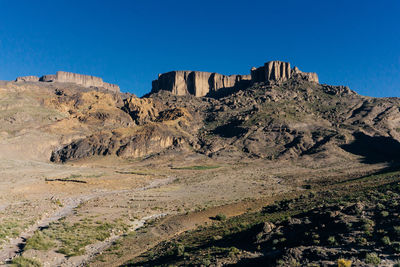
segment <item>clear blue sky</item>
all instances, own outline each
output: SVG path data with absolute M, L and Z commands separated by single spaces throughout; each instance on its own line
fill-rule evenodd
M 361 94 L 373 96 L 400 96 L 400 0 L 373 1 L 369 0 L 267 1 L 263 0 L 241 1 L 230 0 L 192 1 L 86 0 L 59 0 L 39 1 L 0 0 L 0 80 L 14 80 L 17 76 L 50 74 L 62 70 L 103 77 L 105 81 L 119 84 L 122 90 L 131 92 L 140 96 L 151 90 L 151 82 L 158 74 L 172 70 L 197 70 L 233 74 L 248 74 L 251 66 L 260 66 L 268 60 L 288 61 L 305 71 L 317 72 L 322 83 L 347 86 Z

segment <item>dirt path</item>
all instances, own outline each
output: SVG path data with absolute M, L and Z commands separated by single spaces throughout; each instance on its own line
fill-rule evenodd
M 90 266 L 119 266 L 136 257 L 163 241 L 170 239 L 186 231 L 194 229 L 200 225 L 212 222 L 211 218 L 220 213 L 224 214 L 228 217 L 238 216 L 246 212 L 250 209 L 254 210 L 259 209 L 272 201 L 272 199 L 266 198 L 253 201 L 248 201 L 215 207 L 205 210 L 182 215 L 165 216 L 155 227 L 151 228 L 145 233 L 141 235 L 139 234 L 130 238 L 124 239 L 120 249 L 126 252 L 121 256 L 118 256 L 114 254 L 108 254 L 100 261 L 94 259 L 90 264 Z
M 98 192 L 88 195 L 75 198 L 68 198 L 63 201 L 64 206 L 48 217 L 42 219 L 33 225 L 31 226 L 17 237 L 13 238 L 6 244 L 3 247 L 0 251 L 0 263 L 9 262 L 15 257 L 22 253 L 22 249 L 26 242 L 26 240 L 32 236 L 36 230 L 46 227 L 52 222 L 54 222 L 62 218 L 70 215 L 77 206 L 91 199 L 98 197 L 103 197 L 107 195 L 129 192 L 136 192 L 143 191 L 167 185 L 174 181 L 175 177 L 168 177 L 163 179 L 157 179 L 152 181 L 146 186 L 132 190 L 119 190 L 102 192 Z M 94 247 L 94 251 L 84 259 L 85 262 L 95 254 L 99 253 L 103 249 L 109 246 L 114 240 L 108 240 L 107 244 L 101 245 L 100 242 L 98 248 Z M 143 218 L 138 221 L 138 228 L 141 227 L 148 218 Z M 75 265 L 65 265 L 68 266 L 77 266 Z

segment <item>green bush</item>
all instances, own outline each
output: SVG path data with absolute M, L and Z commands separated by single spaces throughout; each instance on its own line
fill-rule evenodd
M 377 254 L 375 253 L 367 253 L 365 259 L 365 263 L 369 264 L 378 265 L 380 264 L 381 260 Z
M 331 245 L 335 245 L 336 244 L 336 240 L 334 236 L 330 236 L 327 240 L 330 246 Z
M 388 236 L 384 236 L 381 240 L 384 245 L 390 245 L 391 243 L 390 238 Z
M 26 250 L 30 249 L 41 250 L 46 251 L 55 246 L 55 244 L 49 237 L 44 235 L 41 231 L 36 231 L 32 237 L 27 240 L 26 245 L 24 249 Z
M 21 257 L 17 257 L 12 260 L 11 265 L 13 267 L 40 267 L 43 265 L 38 261 L 34 259 L 28 258 L 27 258 L 20 256 Z
M 226 215 L 221 213 L 220 213 L 215 216 L 215 220 L 222 221 L 226 220 Z
M 177 244 L 175 248 L 175 255 L 180 256 L 182 256 L 184 254 L 185 250 L 185 246 L 182 244 Z
M 382 217 L 386 217 L 390 214 L 386 211 L 381 211 L 381 215 Z

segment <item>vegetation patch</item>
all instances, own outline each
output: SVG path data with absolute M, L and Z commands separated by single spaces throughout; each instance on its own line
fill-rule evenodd
M 188 231 L 169 241 L 162 242 L 139 257 L 127 262 L 125 266 L 135 266 L 172 265 L 176 266 L 197 265 L 227 264 L 275 266 L 314 266 L 322 261 L 330 261 L 337 262 L 338 266 L 350 266 L 354 263 L 359 262 L 366 264 L 380 265 L 381 260 L 379 256 L 380 252 L 390 255 L 389 259 L 395 262 L 400 251 L 400 218 L 397 213 L 400 201 L 400 178 L 397 172 L 366 176 L 361 179 L 354 179 L 346 183 L 338 183 L 327 190 L 310 191 L 294 197 L 281 200 L 267 206 L 260 212 L 249 213 L 223 220 L 208 226 L 199 226 L 196 230 Z M 302 257 L 297 257 L 300 248 Z
M 50 224 L 49 227 L 40 231 L 36 231 L 34 235 L 30 238 L 27 241 L 26 249 L 47 250 L 51 248 L 55 248 L 59 252 L 69 257 L 85 254 L 85 246 L 101 241 L 103 241 L 110 237 L 113 231 L 126 231 L 129 229 L 128 225 L 121 222 L 115 223 L 111 223 L 100 221 L 95 222 L 90 219 L 84 219 L 76 223 L 66 222 L 63 218 L 57 222 Z
M 24 257 L 20 256 L 13 259 L 10 265 L 12 267 L 41 267 L 42 265 L 38 260 Z
M 214 165 L 216 166 L 199 165 L 194 165 L 196 166 L 179 167 L 172 168 L 172 169 L 183 170 L 204 170 L 220 168 L 222 166 L 218 166 Z

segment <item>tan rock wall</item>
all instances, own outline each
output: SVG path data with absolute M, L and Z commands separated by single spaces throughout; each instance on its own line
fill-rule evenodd
M 39 77 L 35 76 L 23 76 L 21 77 L 17 77 L 15 81 L 18 82 L 23 82 L 21 81 L 28 82 L 35 82 L 39 81 Z
M 158 80 L 153 81 L 152 88 L 152 92 L 157 92 L 161 90 L 169 91 L 177 95 L 184 95 L 191 94 L 200 97 L 225 88 L 232 88 L 239 85 L 240 82 L 245 81 L 250 81 L 250 75 L 233 75 L 229 76 L 216 73 L 193 71 L 172 71 L 164 74 L 160 74 Z
M 260 82 L 277 83 L 281 83 L 293 78 L 304 80 L 312 82 L 319 82 L 317 73 L 309 73 L 300 71 L 296 66 L 291 70 L 290 63 L 286 62 L 276 61 L 271 61 L 264 64 L 264 66 L 257 68 L 252 68 L 251 71 L 252 82 Z
M 110 90 L 119 92 L 120 91 L 119 86 L 112 84 L 103 82 L 103 78 L 87 75 L 85 75 L 67 72 L 62 71 L 58 71 L 56 75 L 56 81 L 59 82 L 69 82 L 74 83 L 88 87 L 92 86 L 97 87 L 102 87 L 107 89 Z
M 87 87 L 93 86 L 96 87 L 102 87 L 109 90 L 116 92 L 119 92 L 120 90 L 119 86 L 117 85 L 104 82 L 102 78 L 88 75 L 85 75 L 67 72 L 62 71 L 58 71 L 55 75 L 45 75 L 40 78 L 39 80 L 39 78 L 35 81 L 50 82 L 73 83 Z M 18 78 L 22 78 L 24 77 L 20 77 Z
M 304 72 L 300 71 L 297 67 L 294 67 L 293 71 L 292 69 L 292 74 L 294 78 L 305 80 L 313 82 L 319 83 L 318 75 L 316 73 L 310 72 Z
M 39 81 L 46 82 L 52 82 L 56 80 L 56 75 L 46 75 L 42 76 L 39 80 Z

